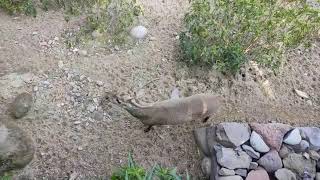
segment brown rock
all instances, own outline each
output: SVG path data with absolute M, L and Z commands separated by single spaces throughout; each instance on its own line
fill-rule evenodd
M 250 125 L 253 130 L 263 137 L 264 141 L 268 144 L 270 148 L 279 151 L 281 147 L 284 135 L 290 130 L 292 129 L 292 127 L 288 125 L 279 123 L 260 124 L 258 124 L 260 123 L 251 123 Z
M 247 175 L 246 180 L 270 180 L 269 176 L 267 172 L 267 171 L 262 168 L 258 168 L 257 170 L 253 170 L 249 172 L 248 177 Z

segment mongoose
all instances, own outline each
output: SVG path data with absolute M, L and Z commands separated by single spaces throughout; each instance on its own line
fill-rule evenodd
M 197 94 L 192 96 L 181 98 L 176 98 L 154 103 L 147 105 L 141 105 L 132 100 L 132 99 L 128 102 L 123 102 L 118 98 L 116 97 L 118 103 L 125 109 L 133 116 L 139 119 L 143 124 L 149 126 L 145 131 L 149 131 L 152 126 L 159 125 L 173 125 L 182 124 L 194 120 L 201 120 L 204 122 L 208 120 L 210 116 L 217 112 L 222 102 L 222 97 L 214 95 L 208 94 Z
M 18 169 L 25 167 L 32 160 L 34 155 L 35 149 L 32 139 L 20 128 L 13 122 L 5 121 L 0 117 L 0 177 L 4 173 L 11 170 Z

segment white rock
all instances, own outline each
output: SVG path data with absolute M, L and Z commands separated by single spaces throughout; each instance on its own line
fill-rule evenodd
M 58 63 L 58 67 L 61 68 L 63 68 L 64 65 L 63 61 L 59 61 Z
M 230 169 L 225 168 L 221 168 L 218 173 L 219 175 L 224 176 L 230 176 L 235 175 L 235 171 Z
M 102 81 L 98 81 L 95 83 L 99 86 L 103 86 L 103 82 Z
M 38 35 L 38 32 L 35 31 L 33 32 L 32 33 L 33 36 Z
M 295 129 L 288 133 L 288 135 L 286 135 L 283 141 L 285 143 L 291 145 L 296 145 L 300 143 L 302 139 L 300 134 L 300 130 L 297 128 L 295 128 Z
M 224 177 L 219 177 L 218 180 L 242 180 L 244 179 L 240 176 L 222 176 Z
M 260 135 L 258 134 L 254 131 L 253 131 L 250 138 L 250 143 L 251 145 L 256 151 L 264 153 L 268 152 L 270 149 L 266 144 Z
M 302 91 L 295 89 L 295 91 L 297 94 L 298 95 L 303 98 L 308 99 L 309 98 L 308 94 Z
M 146 36 L 148 32 L 147 28 L 146 28 L 143 26 L 135 26 L 137 27 L 133 27 L 130 32 L 130 35 L 134 38 L 138 39 L 142 39 Z

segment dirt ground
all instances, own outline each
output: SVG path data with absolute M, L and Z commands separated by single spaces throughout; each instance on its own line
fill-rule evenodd
M 180 173 L 187 171 L 199 180 L 201 176 L 200 159 L 192 134 L 193 129 L 224 121 L 261 122 L 282 122 L 297 125 L 320 125 L 320 42 L 316 40 L 310 50 L 297 49 L 289 53 L 286 64 L 277 76 L 264 70 L 264 78 L 268 79 L 275 98 L 271 99 L 265 95 L 257 79 L 257 74 L 247 65 L 235 79 L 227 78 L 214 71 L 209 72 L 200 68 L 189 69 L 176 61 L 179 57 L 178 34 L 182 29 L 182 18 L 188 6 L 188 0 L 142 0 L 145 12 L 140 22 L 149 29 L 148 38 L 127 49 L 121 49 L 111 52 L 92 46 L 86 48 L 87 54 L 72 52 L 66 48 L 61 34 L 70 26 L 64 19 L 62 12 L 41 12 L 37 18 L 9 16 L 0 11 L 0 86 L 0 114 L 5 116 L 8 105 L 17 93 L 25 91 L 32 93 L 34 97 L 34 105 L 28 116 L 16 122 L 34 139 L 36 147 L 35 159 L 23 170 L 18 172 L 19 176 L 34 179 L 66 179 L 72 174 L 81 179 L 103 177 L 110 174 L 113 170 L 126 162 L 128 153 L 132 151 L 136 161 L 145 167 L 149 167 L 156 163 L 171 167 L 177 167 Z M 211 118 L 206 124 L 192 123 L 179 126 L 157 127 L 149 133 L 144 133 L 143 125 L 120 108 L 112 104 L 103 107 L 100 103 L 106 92 L 114 91 L 133 96 L 135 92 L 138 99 L 148 102 L 152 102 L 167 99 L 174 87 L 178 87 L 185 96 L 203 92 L 219 94 L 225 97 L 226 101 L 220 112 Z M 301 98 L 295 93 L 294 88 L 306 92 L 310 98 Z

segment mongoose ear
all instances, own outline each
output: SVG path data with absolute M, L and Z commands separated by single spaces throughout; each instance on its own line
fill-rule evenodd
M 170 99 L 179 99 L 180 97 L 180 93 L 179 89 L 175 87 L 172 91 L 171 94 Z

